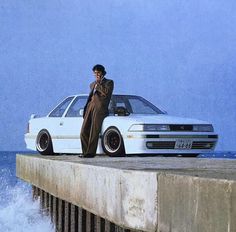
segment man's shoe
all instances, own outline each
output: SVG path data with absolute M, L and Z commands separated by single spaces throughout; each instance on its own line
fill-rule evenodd
M 97 155 L 92 154 L 88 154 L 84 156 L 87 158 L 93 158 Z

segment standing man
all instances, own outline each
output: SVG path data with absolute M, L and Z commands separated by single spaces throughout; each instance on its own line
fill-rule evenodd
M 104 118 L 109 114 L 108 108 L 111 97 L 113 90 L 114 85 L 113 81 L 105 78 L 106 72 L 104 66 L 98 64 L 93 67 L 94 76 L 96 80 L 89 85 L 91 90 L 86 104 L 84 108 L 84 112 L 83 117 L 84 119 L 80 134 L 82 149 L 83 154 L 79 157 L 90 158 L 95 157 L 97 148 L 99 136 Z

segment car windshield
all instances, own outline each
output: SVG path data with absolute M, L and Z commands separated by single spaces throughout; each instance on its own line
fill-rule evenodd
M 151 103 L 143 98 L 138 96 L 124 95 L 113 95 L 109 106 L 109 110 L 110 114 L 114 114 L 115 109 L 118 107 L 123 107 L 127 109 L 129 113 L 134 114 L 164 114 L 163 112 Z

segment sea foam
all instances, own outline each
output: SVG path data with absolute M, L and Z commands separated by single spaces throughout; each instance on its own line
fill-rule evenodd
M 0 232 L 43 232 L 41 231 L 48 232 L 53 232 L 54 228 L 51 223 L 50 218 L 41 212 L 39 200 L 32 201 L 31 186 L 19 180 L 17 182 L 14 186 L 9 186 L 9 182 L 4 178 L 9 175 L 1 175 L 0 182 Z M 7 173 L 2 170 L 1 174 L 7 174 Z

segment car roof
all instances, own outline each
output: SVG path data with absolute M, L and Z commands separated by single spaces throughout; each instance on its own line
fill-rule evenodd
M 137 97 L 139 95 L 125 94 L 115 94 L 117 93 L 111 95 L 116 97 L 119 96 L 133 97 Z M 67 97 L 70 97 L 84 96 L 88 96 L 88 94 L 77 94 L 75 95 L 71 95 Z

